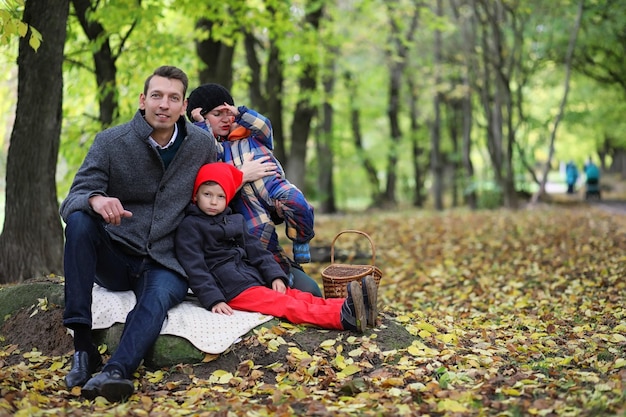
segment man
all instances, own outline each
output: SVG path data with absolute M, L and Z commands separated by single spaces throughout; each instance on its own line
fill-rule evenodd
M 98 134 L 75 178 L 67 197 L 61 206 L 60 213 L 66 223 L 66 239 L 64 259 L 65 279 L 65 302 L 64 325 L 73 330 L 75 350 L 72 367 L 66 378 L 66 387 L 82 386 L 82 395 L 90 400 L 101 394 L 110 401 L 121 401 L 134 393 L 133 383 L 129 379 L 159 335 L 168 310 L 184 299 L 188 286 L 185 272 L 174 255 L 174 233 L 190 200 L 197 171 L 202 165 L 216 160 L 217 150 L 214 138 L 185 120 L 188 79 L 183 70 L 170 66 L 162 66 L 146 79 L 143 92 L 139 98 L 139 109 L 131 121 L 104 131 Z M 92 289 L 94 282 L 110 290 L 119 291 L 133 290 L 137 300 L 135 308 L 128 314 L 119 346 L 99 374 L 91 377 L 103 363 L 91 336 L 91 315 Z M 274 165 L 252 161 L 244 171 L 244 181 L 250 181 L 273 173 Z

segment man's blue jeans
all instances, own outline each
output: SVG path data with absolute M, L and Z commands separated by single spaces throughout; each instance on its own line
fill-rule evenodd
M 66 238 L 64 258 L 65 282 L 65 307 L 63 324 L 70 329 L 76 324 L 92 326 L 91 306 L 92 302 L 92 290 L 94 282 L 105 288 L 115 291 L 131 290 L 136 294 L 137 303 L 134 309 L 128 314 L 122 336 L 118 347 L 107 363 L 107 367 L 113 365 L 123 370 L 125 377 L 129 378 L 136 369 L 159 335 L 168 310 L 182 301 L 186 295 L 188 286 L 187 281 L 179 274 L 161 266 L 148 257 L 130 255 L 123 252 L 120 245 L 111 240 L 105 229 L 105 224 L 101 219 L 80 211 L 72 214 L 67 219 L 65 232 Z

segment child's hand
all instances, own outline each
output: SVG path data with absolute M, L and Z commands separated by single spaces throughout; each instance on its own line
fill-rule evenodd
M 227 315 L 231 315 L 233 314 L 233 310 L 228 304 L 224 302 L 220 302 L 212 307 L 211 311 L 214 313 Z
M 282 279 L 278 278 L 272 281 L 272 288 L 273 290 L 283 294 L 287 293 L 286 292 L 286 287 Z
M 202 108 L 200 107 L 196 108 L 195 108 L 191 111 L 191 115 L 194 121 L 200 122 L 205 120 L 203 116 L 201 114 Z

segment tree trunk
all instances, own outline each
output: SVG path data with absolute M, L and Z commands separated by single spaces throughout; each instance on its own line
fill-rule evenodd
M 303 191 L 305 191 L 305 183 L 307 144 L 312 121 L 316 111 L 312 104 L 311 97 L 315 92 L 317 85 L 318 65 L 314 58 L 310 56 L 304 66 L 302 73 L 299 78 L 299 96 L 293 116 L 290 138 L 291 138 L 291 145 L 288 155 L 286 174 L 290 181 Z M 305 18 L 306 24 L 311 30 L 318 31 L 320 26 L 321 19 L 324 10 L 324 6 L 315 1 L 309 1 Z
M 399 120 L 400 116 L 401 88 L 404 72 L 408 64 L 409 54 L 409 47 L 413 40 L 419 22 L 420 10 L 417 4 L 409 11 L 413 14 L 408 14 L 409 22 L 402 22 L 408 11 L 395 1 L 386 3 L 391 33 L 391 45 L 388 50 L 389 76 L 388 105 L 387 112 L 390 128 L 390 142 L 387 157 L 386 182 L 383 200 L 377 203 L 390 207 L 397 206 L 396 192 L 397 170 L 400 147 L 403 136 Z M 401 30 L 407 26 L 406 34 Z
M 466 189 L 464 193 L 466 203 L 471 209 L 476 209 L 478 205 L 477 196 L 475 189 L 471 184 L 474 180 L 474 169 L 471 157 L 472 143 L 471 139 L 472 121 L 472 107 L 471 96 L 468 88 L 468 92 L 462 99 L 463 112 L 462 155 L 463 165 L 465 170 L 465 174 L 467 179 L 466 185 L 470 185 L 469 189 Z M 464 85 L 469 88 L 467 80 L 464 80 Z
M 448 164 L 451 171 L 451 181 L 452 207 L 459 207 L 462 198 L 461 194 L 464 187 L 464 182 L 462 181 L 464 174 L 461 169 L 460 156 L 461 152 L 459 143 L 461 142 L 459 138 L 462 127 L 463 116 L 462 107 L 460 100 L 454 98 L 445 100 L 446 108 L 445 106 L 447 117 L 446 122 L 452 147 L 452 157 Z M 454 80 L 453 83 L 458 82 L 458 80 Z
M 399 118 L 400 104 L 400 94 L 402 79 L 402 75 L 404 66 L 400 61 L 407 57 L 401 57 L 398 61 L 390 60 L 391 64 L 390 72 L 389 91 L 388 93 L 389 101 L 387 113 L 390 127 L 390 137 L 389 148 L 387 157 L 386 184 L 384 194 L 384 199 L 378 202 L 380 206 L 393 207 L 397 204 L 395 190 L 397 172 L 399 144 L 402 138 L 402 132 L 400 128 Z M 396 32 L 395 36 L 399 36 Z
M 103 128 L 109 127 L 117 117 L 118 110 L 117 97 L 118 90 L 116 82 L 116 76 L 117 72 L 116 63 L 117 56 L 114 55 L 111 49 L 108 35 L 103 26 L 98 22 L 90 19 L 89 15 L 95 11 L 96 6 L 92 7 L 91 0 L 72 0 L 77 17 L 91 45 L 98 48 L 92 54 L 94 62 L 95 74 L 98 91 L 99 110 L 99 119 Z M 122 45 L 118 50 L 123 50 Z M 132 26 L 128 33 L 132 32 Z M 122 38 L 127 39 L 127 36 Z
M 513 124 L 513 101 L 511 89 L 511 84 L 517 84 L 516 88 L 520 88 L 521 82 L 513 79 L 514 75 L 520 71 L 521 63 L 521 36 L 514 36 L 512 45 L 507 44 L 509 38 L 504 31 L 502 24 L 507 18 L 515 18 L 511 13 L 514 11 L 501 2 L 493 2 L 486 0 L 475 0 L 473 4 L 474 12 L 479 22 L 481 33 L 482 80 L 477 83 L 476 87 L 480 93 L 480 97 L 487 122 L 487 147 L 493 168 L 494 178 L 501 191 L 504 205 L 509 208 L 517 208 L 518 201 L 515 186 L 515 178 L 513 166 L 513 151 L 515 140 L 515 128 Z
M 441 81 L 441 65 L 442 58 L 441 31 L 436 28 L 434 36 L 434 67 L 435 75 L 434 80 L 436 90 L 433 101 L 433 118 L 431 128 L 431 166 L 433 178 L 433 194 L 435 210 L 443 210 L 443 162 L 440 149 L 441 135 L 441 124 L 440 107 L 442 99 L 442 95 L 439 89 Z M 442 16 L 442 9 L 441 0 L 437 0 L 437 15 Z
M 466 203 L 471 209 L 476 209 L 478 205 L 477 194 L 474 185 L 475 179 L 474 167 L 471 158 L 472 141 L 471 137 L 473 117 L 472 92 L 472 77 L 475 77 L 476 65 L 474 50 L 475 34 L 475 26 L 470 19 L 460 14 L 461 6 L 460 1 L 450 0 L 451 8 L 460 27 L 462 39 L 463 53 L 463 69 L 462 82 L 464 94 L 461 99 L 462 115 L 462 158 L 466 181 L 464 182 L 465 186 L 464 193 Z
M 422 156 L 424 152 L 424 148 L 420 143 L 420 133 L 419 113 L 417 89 L 413 76 L 408 76 L 407 81 L 410 97 L 409 103 L 410 109 L 411 142 L 412 144 L 412 163 L 414 179 L 414 186 L 413 205 L 416 207 L 423 207 L 424 203 L 424 173 L 427 169 L 427 167 L 422 168 Z
M 321 213 L 336 213 L 336 208 L 334 194 L 333 173 L 334 161 L 332 149 L 333 129 L 333 117 L 332 98 L 334 90 L 336 69 L 334 64 L 337 52 L 331 47 L 326 50 L 328 51 L 323 79 L 324 99 L 322 103 L 322 116 L 321 131 L 316 140 L 316 151 L 318 164 L 317 187 L 318 192 L 317 199 L 319 202 L 317 211 Z
M 250 80 L 248 86 L 248 93 L 250 101 L 247 105 L 247 107 L 254 109 L 260 113 L 266 115 L 266 102 L 263 95 L 262 88 L 262 65 L 257 55 L 256 50 L 258 43 L 256 38 L 252 32 L 246 32 L 244 35 L 244 45 L 246 61 L 250 70 Z
M 273 129 L 274 141 L 274 154 L 276 158 L 284 164 L 288 161 L 286 152 L 283 115 L 283 88 L 284 78 L 283 63 L 280 57 L 280 52 L 275 40 L 270 40 L 269 53 L 266 72 L 267 76 L 266 82 L 267 108 L 266 116 L 271 120 Z
M 20 282 L 28 278 L 52 273 L 62 274 L 63 232 L 59 216 L 55 176 L 62 121 L 63 76 L 62 72 L 63 56 L 69 7 L 69 0 L 30 0 L 25 3 L 23 21 L 42 32 L 43 41 L 38 51 L 34 51 L 28 44 L 28 35 L 20 38 L 18 64 L 18 102 L 14 127 L 11 135 L 7 161 L 5 223 L 0 239 L 0 283 Z
M 282 110 L 283 104 L 282 100 L 283 86 L 283 67 L 279 49 L 274 36 L 270 36 L 266 49 L 251 30 L 244 34 L 244 44 L 247 64 L 250 69 L 250 79 L 248 87 L 250 101 L 247 105 L 265 116 L 271 121 L 273 134 L 273 154 L 282 164 L 286 164 L 287 160 L 285 152 Z M 260 59 L 257 49 L 265 54 L 265 59 Z M 277 13 L 274 7 L 267 7 L 273 13 Z M 267 62 L 264 70 L 261 61 Z M 266 74 L 265 83 L 261 76 Z
M 613 156 L 611 165 L 608 170 L 608 172 L 620 174 L 622 178 L 626 178 L 626 150 L 622 149 L 613 149 Z
M 539 199 L 542 196 L 546 193 L 545 186 L 547 182 L 548 173 L 555 150 L 554 142 L 555 144 L 556 132 L 565 111 L 570 84 L 571 72 L 571 63 L 582 18 L 584 7 L 584 0 L 579 0 L 577 18 L 571 34 L 566 57 L 565 68 L 566 75 L 564 82 L 564 90 L 563 97 L 560 104 L 558 113 L 551 132 L 548 156 L 540 184 L 539 191 L 532 196 L 532 203 L 536 203 Z
M 315 109 L 312 105 L 308 94 L 316 89 L 316 70 L 309 66 L 300 79 L 299 86 L 301 97 L 298 101 L 295 109 L 291 129 L 291 145 L 287 162 L 286 173 L 290 181 L 299 188 L 304 191 L 306 166 L 307 144 L 313 118 L 315 114 Z
M 196 42 L 196 51 L 199 58 L 206 66 L 200 70 L 199 78 L 201 84 L 212 82 L 221 84 L 229 90 L 232 88 L 233 81 L 232 74 L 232 65 L 234 54 L 235 43 L 228 45 L 210 36 L 207 39 Z M 205 19 L 200 19 L 196 24 L 196 28 L 200 30 L 204 30 L 211 34 L 212 26 L 218 23 Z
M 373 206 L 377 206 L 384 196 L 380 191 L 380 183 L 375 164 L 367 155 L 363 146 L 363 139 L 361 131 L 361 117 L 357 103 L 358 99 L 358 88 L 350 73 L 346 72 L 343 77 L 346 83 L 346 89 L 348 92 L 348 104 L 350 111 L 350 126 L 354 140 L 354 146 L 358 155 L 363 164 L 363 169 L 365 169 L 365 174 L 372 190 L 371 197 Z

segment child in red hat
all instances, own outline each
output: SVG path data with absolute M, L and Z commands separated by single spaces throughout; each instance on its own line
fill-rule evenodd
M 295 324 L 309 324 L 328 329 L 364 331 L 367 323 L 366 317 L 372 311 L 376 317 L 377 286 L 370 276 L 363 278 L 361 285 L 354 280 L 348 286 L 348 296 L 344 299 L 317 297 L 309 293 L 289 288 L 287 275 L 275 261 L 271 252 L 263 248 L 259 239 L 249 233 L 243 215 L 233 212 L 227 205 L 234 196 L 241 181 L 241 172 L 231 164 L 219 162 L 205 165 L 199 170 L 195 183 L 192 199 L 185 218 L 178 227 L 175 240 L 177 257 L 188 275 L 190 287 L 203 306 L 215 313 L 231 315 L 234 310 L 252 311 L 284 318 Z

